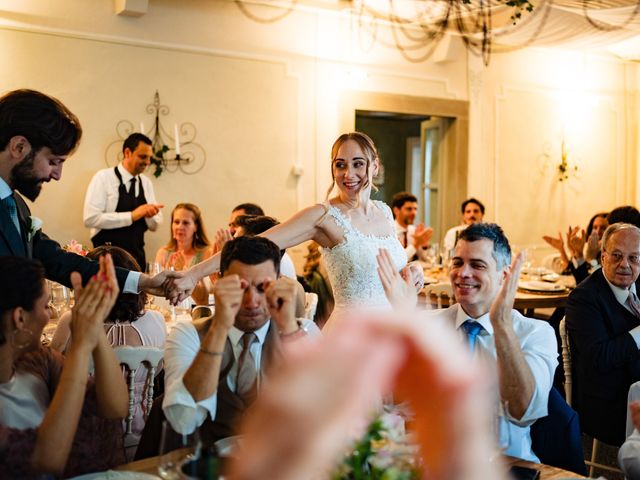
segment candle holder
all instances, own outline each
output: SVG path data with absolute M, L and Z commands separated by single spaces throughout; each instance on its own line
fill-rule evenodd
M 204 166 L 206 162 L 206 153 L 203 147 L 195 141 L 197 130 L 194 124 L 190 122 L 184 122 L 179 125 L 174 123 L 174 135 L 169 134 L 160 121 L 160 116 L 167 116 L 171 110 L 167 105 L 161 104 L 159 92 L 155 91 L 154 102 L 146 106 L 146 113 L 154 116 L 151 129 L 145 130 L 142 120 L 138 130 L 134 128 L 134 123 L 128 120 L 120 120 L 116 125 L 116 132 L 119 138 L 108 145 L 105 152 L 105 160 L 108 166 L 114 166 L 111 159 L 116 158 L 118 163 L 122 160 L 123 156 L 121 149 L 122 142 L 131 134 L 137 131 L 147 135 L 152 141 L 153 155 L 151 162 L 154 167 L 153 175 L 157 178 L 165 171 L 171 173 L 178 171 L 191 175 L 198 173 Z

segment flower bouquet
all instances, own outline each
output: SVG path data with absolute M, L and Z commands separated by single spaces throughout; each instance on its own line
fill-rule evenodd
M 411 437 L 404 432 L 404 421 L 399 415 L 391 413 L 383 413 L 370 424 L 364 436 L 354 444 L 351 452 L 346 456 L 333 474 L 333 480 L 416 480 L 421 477 L 419 465 L 418 446 L 411 442 Z

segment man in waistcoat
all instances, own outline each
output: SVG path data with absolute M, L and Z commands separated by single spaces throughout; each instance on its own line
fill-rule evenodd
M 83 219 L 84 225 L 90 229 L 93 246 L 97 247 L 108 243 L 126 250 L 135 258 L 144 272 L 146 266 L 146 260 L 144 248 L 144 235 L 147 230 L 155 231 L 162 221 L 161 204 L 156 203 L 155 195 L 152 183 L 143 173 L 150 164 L 153 155 L 151 139 L 140 133 L 133 133 L 123 142 L 123 161 L 115 167 L 98 171 L 91 180 L 85 198 Z
M 165 393 L 162 406 L 165 415 L 175 430 L 181 433 L 190 433 L 200 426 L 200 438 L 208 442 L 234 435 L 237 422 L 259 393 L 261 384 L 268 380 L 269 372 L 278 365 L 282 342 L 295 341 L 320 334 L 313 321 L 295 318 L 295 281 L 279 275 L 280 249 L 267 238 L 243 236 L 226 243 L 221 254 L 220 272 L 222 276 L 215 284 L 215 311 L 214 316 L 176 325 L 168 337 L 165 353 Z

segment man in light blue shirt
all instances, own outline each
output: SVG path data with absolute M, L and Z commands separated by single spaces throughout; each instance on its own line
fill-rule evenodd
M 509 244 L 501 228 L 494 224 L 474 223 L 460 233 L 450 268 L 450 279 L 457 303 L 447 309 L 428 311 L 429 319 L 443 322 L 456 328 L 466 339 L 475 356 L 488 358 L 497 370 L 498 395 L 496 412 L 501 412 L 500 420 L 506 428 L 500 428 L 500 442 L 508 455 L 532 461 L 539 462 L 531 447 L 530 425 L 536 420 L 547 415 L 548 396 L 552 386 L 553 375 L 558 364 L 556 340 L 553 329 L 545 322 L 525 317 L 517 311 L 512 309 L 522 258 L 518 257 L 512 264 Z

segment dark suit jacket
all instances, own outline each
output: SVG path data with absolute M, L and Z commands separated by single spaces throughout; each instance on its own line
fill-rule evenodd
M 566 321 L 571 343 L 573 364 L 576 375 L 576 408 L 580 414 L 583 431 L 609 444 L 619 445 L 624 441 L 627 409 L 627 396 L 630 385 L 634 382 L 640 380 L 640 355 L 638 347 L 629 332 L 633 328 L 640 325 L 640 321 L 617 301 L 600 268 L 584 281 L 570 294 L 566 309 Z M 635 285 L 640 291 L 640 283 Z
M 70 273 L 77 270 L 82 276 L 85 284 L 98 270 L 98 264 L 77 254 L 64 251 L 57 242 L 51 239 L 40 230 L 28 239 L 31 224 L 30 211 L 26 203 L 18 193 L 14 191 L 19 220 L 21 225 L 22 235 L 18 234 L 8 213 L 4 208 L 0 208 L 0 256 L 18 256 L 36 259 L 43 263 L 47 278 L 70 287 Z M 117 277 L 121 290 L 128 274 L 127 270 L 117 269 Z

